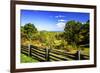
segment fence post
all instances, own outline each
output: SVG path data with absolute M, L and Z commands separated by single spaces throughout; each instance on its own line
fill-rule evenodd
M 77 52 L 78 61 L 79 59 L 80 61 L 80 56 L 81 54 L 79 49 Z
M 31 45 L 29 43 L 28 47 L 29 51 L 28 56 L 31 56 Z
M 50 61 L 49 56 L 50 49 L 48 48 L 46 48 L 46 53 L 45 58 L 46 56 L 46 61 Z

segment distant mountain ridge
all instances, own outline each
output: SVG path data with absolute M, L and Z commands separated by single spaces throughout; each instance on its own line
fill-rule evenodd
M 52 31 L 42 30 L 39 32 L 65 32 L 63 31 Z

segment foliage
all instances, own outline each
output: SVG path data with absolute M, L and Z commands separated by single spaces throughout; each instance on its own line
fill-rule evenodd
M 26 33 L 28 37 L 28 38 L 32 38 L 32 35 L 35 33 L 37 33 L 37 30 L 35 26 L 34 25 L 34 24 L 29 23 L 25 25 L 24 28 L 24 33 Z
M 70 21 L 66 23 L 64 30 L 64 37 L 66 41 L 70 44 L 79 46 L 81 44 L 89 44 L 89 21 L 87 21 L 87 22 L 83 24 L 79 22 L 74 21 Z
M 79 40 L 79 35 L 80 29 L 82 25 L 80 22 L 72 21 L 70 21 L 66 23 L 64 31 L 65 31 L 64 34 L 65 40 L 68 41 L 69 44 L 78 44 Z
M 33 40 L 32 39 L 34 36 L 37 37 L 33 34 L 37 33 L 37 30 L 35 26 L 33 25 L 35 24 L 28 23 L 23 26 L 21 26 L 21 42 L 22 44 L 27 41 Z M 30 42 L 28 42 L 28 43 L 29 43 Z
M 89 46 L 89 21 L 87 21 L 82 27 L 80 34 L 82 37 L 80 43 L 83 44 L 88 44 Z

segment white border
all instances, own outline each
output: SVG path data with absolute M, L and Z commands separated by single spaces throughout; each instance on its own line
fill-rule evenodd
M 33 68 L 48 67 L 53 67 L 57 66 L 55 67 L 60 66 L 70 66 L 79 65 L 83 65 L 94 64 L 94 13 L 93 9 L 78 8 L 63 7 L 58 7 L 46 6 L 42 6 L 28 5 L 16 5 L 16 68 L 18 69 L 29 68 Z M 69 61 L 55 62 L 46 62 L 32 63 L 20 63 L 20 11 L 21 9 L 32 10 L 37 10 L 52 11 L 56 11 L 71 12 L 82 12 L 86 13 L 84 12 L 88 13 L 86 12 L 90 13 L 90 60 L 75 61 Z

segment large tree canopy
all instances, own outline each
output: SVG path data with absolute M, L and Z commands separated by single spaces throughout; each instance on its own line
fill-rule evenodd
M 80 45 L 81 44 L 89 44 L 89 21 L 87 21 L 87 22 L 83 24 L 80 22 L 72 21 L 68 21 L 65 26 L 64 31 L 64 37 L 66 41 L 70 44 Z
M 78 44 L 79 40 L 79 35 L 80 29 L 82 25 L 80 22 L 72 21 L 70 21 L 66 23 L 64 31 L 65 36 L 64 36 L 66 41 L 70 44 Z
M 34 24 L 29 23 L 25 25 L 24 28 L 25 32 L 29 37 L 33 35 L 32 34 L 37 32 L 37 30 L 35 26 L 34 25 Z
M 25 38 L 26 37 L 28 39 L 30 39 L 35 35 L 33 34 L 37 32 L 36 26 L 35 28 L 34 24 L 28 23 L 26 24 L 25 25 L 21 27 L 21 36 Z

